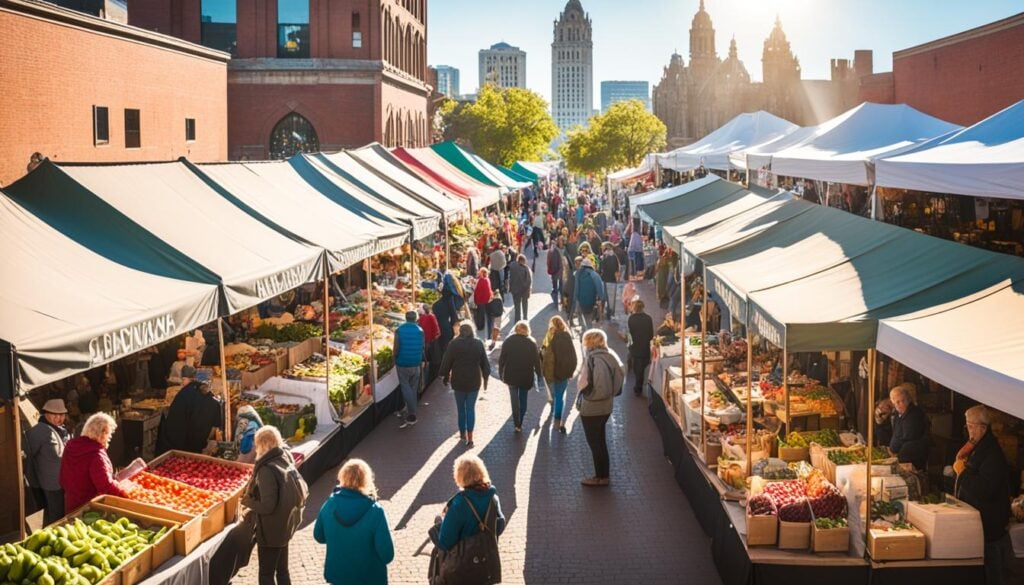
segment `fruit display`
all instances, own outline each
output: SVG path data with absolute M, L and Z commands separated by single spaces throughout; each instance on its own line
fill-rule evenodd
M 724 360 L 725 367 L 731 367 L 746 371 L 747 351 L 747 345 L 744 340 L 738 339 L 727 345 L 720 346 L 719 350 Z
M 432 305 L 441 298 L 440 293 L 432 289 L 421 289 L 417 291 L 416 298 L 418 303 L 424 303 Z
M 363 381 L 368 369 L 365 359 L 356 353 L 344 352 L 340 354 L 333 354 L 330 359 L 330 385 L 328 389 L 329 399 L 336 404 L 342 404 L 355 400 L 363 386 Z M 327 378 L 328 364 L 326 356 L 315 354 L 307 360 L 294 366 L 286 372 L 285 376 L 306 379 L 323 380 Z
M 310 323 L 298 322 L 294 322 L 280 326 L 264 323 L 257 327 L 251 337 L 258 339 L 266 339 L 276 343 L 287 342 L 300 342 L 312 338 L 323 336 L 323 329 L 318 325 Z
M 829 429 L 824 430 L 805 432 L 793 432 L 788 434 L 784 440 L 780 439 L 780 445 L 793 448 L 808 448 L 812 442 L 824 447 L 838 447 L 842 445 L 839 435 L 835 430 Z
M 847 514 L 847 501 L 837 488 L 821 476 L 812 474 L 807 481 L 800 479 L 788 481 L 778 481 L 765 484 L 764 494 L 772 500 L 778 510 L 780 520 L 791 522 L 810 522 L 812 518 L 845 518 Z
M 763 470 L 760 475 L 765 479 L 770 480 L 788 480 L 797 479 L 797 472 L 787 466 L 775 466 L 773 467 L 768 467 Z
M 275 354 L 271 351 L 267 350 L 258 350 L 250 352 L 238 352 L 225 358 L 226 367 L 230 370 L 236 370 L 240 372 L 249 371 L 256 371 L 266 366 L 276 362 Z
M 817 528 L 824 530 L 844 528 L 848 526 L 848 522 L 846 518 L 833 518 L 819 517 L 815 519 L 814 523 Z
M 158 505 L 195 516 L 201 514 L 227 498 L 221 494 L 191 486 L 148 472 L 143 471 L 130 478 L 135 485 L 128 492 L 128 499 Z
M 132 557 L 158 541 L 169 529 L 165 526 L 140 527 L 127 518 L 90 510 L 78 518 L 59 526 L 53 526 L 36 531 L 24 542 L 17 544 L 7 544 L 0 547 L 0 579 L 5 583 L 29 583 L 39 585 L 89 585 L 99 582 Z
M 763 378 L 758 382 L 758 387 L 762 395 L 765 399 L 779 401 L 784 400 L 783 389 L 780 385 L 775 384 L 767 379 Z
M 771 498 L 765 494 L 760 494 L 748 500 L 747 510 L 750 516 L 772 516 L 776 515 L 777 511 Z
M 866 448 L 862 449 L 852 449 L 846 449 L 829 451 L 827 455 L 829 460 L 836 465 L 847 465 L 863 463 L 867 462 L 867 453 Z M 879 461 L 891 458 L 891 455 L 887 449 L 883 447 L 874 447 L 872 450 L 872 457 L 873 461 Z
M 225 494 L 233 493 L 246 484 L 251 476 L 252 472 L 249 468 L 221 464 L 211 460 L 183 457 L 172 455 L 159 462 L 157 466 L 149 468 L 150 473 L 202 489 Z

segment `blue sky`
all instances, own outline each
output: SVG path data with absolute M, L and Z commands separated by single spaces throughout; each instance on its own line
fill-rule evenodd
M 761 50 L 778 14 L 806 79 L 828 79 L 830 58 L 852 58 L 854 49 L 873 49 L 875 71 L 890 71 L 892 52 L 1023 12 L 1023 0 L 705 0 L 716 30 L 716 45 L 720 57 L 726 57 L 730 40 L 735 34 L 740 57 L 754 80 L 761 80 Z M 428 60 L 431 65 L 444 64 L 459 67 L 463 94 L 477 90 L 478 51 L 501 40 L 527 51 L 527 86 L 550 99 L 550 47 L 554 21 L 565 5 L 565 0 L 428 0 Z M 600 107 L 600 82 L 604 80 L 645 80 L 656 84 L 672 53 L 677 50 L 689 63 L 688 44 L 690 23 L 700 0 L 581 0 L 594 25 L 595 107 Z

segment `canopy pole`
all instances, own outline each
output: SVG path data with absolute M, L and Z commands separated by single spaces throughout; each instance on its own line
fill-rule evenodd
M 445 271 L 451 270 L 450 269 L 450 220 L 447 216 L 444 222 L 445 255 Z
M 323 297 L 323 303 L 324 307 L 323 316 L 323 327 L 325 343 L 326 369 L 325 383 L 328 394 L 330 397 L 331 369 L 331 348 L 330 325 L 330 299 L 329 290 L 330 270 L 327 262 L 325 262 L 323 273 L 324 278 Z
M 865 547 L 866 546 L 871 523 L 872 489 L 872 462 L 874 431 L 874 417 L 871 413 L 874 409 L 876 390 L 877 349 L 869 348 L 868 353 L 868 405 L 869 409 L 868 424 L 866 474 L 866 518 L 864 528 Z
M 789 376 L 788 344 L 784 343 L 782 354 L 783 364 L 782 371 L 783 381 L 784 401 L 785 407 L 784 411 L 786 415 L 785 430 L 784 439 L 788 437 L 792 420 L 792 414 L 790 410 L 790 393 L 788 380 Z
M 367 300 L 367 310 L 369 329 L 370 367 L 369 366 L 371 387 L 376 397 L 377 369 L 375 358 L 374 327 L 372 291 L 372 257 L 367 257 L 365 261 Z
M 225 348 L 223 329 L 223 317 L 217 318 L 218 334 L 218 340 L 220 355 L 220 364 L 221 378 L 224 395 L 225 423 L 225 441 L 231 441 L 233 432 L 231 421 L 230 392 L 227 374 Z
M 871 220 L 878 220 L 877 207 L 877 185 L 872 185 L 871 194 Z
M 12 386 L 12 399 L 11 403 L 13 420 L 15 456 L 18 482 L 18 506 L 19 530 L 20 540 L 24 540 L 27 536 L 26 529 L 26 516 L 24 492 L 24 469 L 21 455 L 22 451 L 22 440 L 20 408 L 20 398 L 17 386 L 17 380 Z M 11 356 L 12 354 L 11 373 L 15 372 L 14 368 L 14 351 L 12 347 Z
M 748 316 L 745 326 L 746 331 L 747 351 L 747 390 L 746 423 L 747 467 L 747 477 L 752 477 L 753 426 L 752 405 L 753 352 L 753 335 Z
M 416 276 L 416 242 L 410 232 L 410 278 L 411 302 L 412 310 L 416 310 L 417 299 L 416 296 L 417 281 Z
M 701 423 L 701 458 L 708 464 L 707 460 L 706 429 L 705 411 L 706 399 L 705 382 L 706 368 L 707 320 L 707 305 L 708 301 L 707 282 L 707 269 L 705 265 L 703 273 L 704 277 L 702 289 L 701 324 L 701 356 L 700 377 L 699 381 L 701 394 L 700 413 L 699 419 Z

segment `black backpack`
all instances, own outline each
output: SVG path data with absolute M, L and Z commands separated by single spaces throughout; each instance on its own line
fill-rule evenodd
M 475 534 L 458 542 L 455 547 L 445 553 L 440 563 L 438 579 L 434 581 L 435 585 L 489 585 L 501 582 L 501 568 L 496 529 L 497 520 L 493 496 L 482 519 L 468 498 L 463 493 L 462 495 L 478 523 L 479 531 Z

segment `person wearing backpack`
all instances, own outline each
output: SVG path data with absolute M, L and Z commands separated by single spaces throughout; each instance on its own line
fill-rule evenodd
M 323 577 L 331 585 L 353 584 L 368 585 L 384 585 L 388 582 L 387 565 L 394 559 L 395 551 L 389 523 L 383 508 L 377 501 L 377 493 L 372 470 L 366 462 L 360 459 L 351 459 L 342 466 L 338 474 L 339 485 L 321 507 L 314 526 L 314 539 L 319 543 L 328 545 Z
M 454 464 L 454 479 L 459 491 L 447 502 L 441 523 L 429 532 L 437 550 L 437 559 L 432 558 L 431 583 L 438 585 L 488 585 L 501 582 L 501 565 L 498 547 L 498 538 L 505 529 L 506 520 L 502 512 L 496 488 L 492 485 L 484 462 L 476 455 L 466 454 L 457 458 Z
M 546 260 L 547 264 L 547 273 L 551 279 L 552 283 L 552 291 L 551 289 L 552 302 L 557 305 L 560 294 L 560 288 L 562 276 L 563 262 L 565 257 L 564 238 L 560 236 L 555 241 L 555 245 L 548 252 Z
M 577 365 L 577 356 L 573 341 L 568 326 L 563 318 L 558 315 L 553 315 L 549 321 L 548 330 L 541 347 L 541 356 L 542 370 L 553 404 L 553 415 L 556 427 L 560 433 L 566 434 L 565 419 L 568 415 L 564 408 L 564 398 L 569 380 L 575 373 Z
M 257 456 L 252 476 L 244 491 L 241 503 L 255 515 L 255 538 L 257 545 L 259 564 L 259 574 L 258 581 L 260 585 L 291 585 L 288 564 L 288 545 L 302 518 L 305 502 L 308 495 L 308 487 L 295 467 L 291 456 L 285 449 L 285 443 L 278 429 L 272 426 L 264 426 L 257 431 L 254 439 Z
M 581 327 L 585 329 L 589 328 L 594 317 L 595 309 L 599 306 L 598 301 L 607 301 L 604 285 L 599 274 L 595 271 L 593 262 L 589 258 L 585 258 L 575 276 L 573 307 L 580 313 Z
M 600 329 L 590 329 L 583 334 L 584 363 L 577 380 L 578 389 L 577 398 L 577 406 L 587 442 L 591 450 L 595 468 L 595 476 L 581 480 L 582 485 L 589 487 L 602 487 L 610 485 L 610 461 L 606 438 L 606 426 L 613 409 L 615 396 L 621 393 L 625 378 L 621 361 L 617 355 L 608 348 L 606 334 Z

